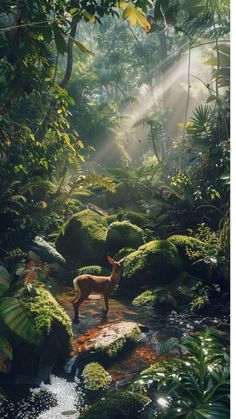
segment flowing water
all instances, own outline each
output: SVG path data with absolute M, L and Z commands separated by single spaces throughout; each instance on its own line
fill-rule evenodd
M 68 417 L 73 419 L 78 418 L 89 400 L 84 394 L 82 385 L 75 373 L 71 374 L 77 353 L 84 349 L 87 342 L 93 340 L 97 333 L 105 327 L 124 320 L 136 322 L 144 326 L 140 341 L 116 358 L 107 368 L 113 379 L 108 392 L 113 388 L 120 389 L 124 388 L 144 369 L 150 365 L 167 357 L 159 354 L 163 344 L 169 337 L 180 337 L 186 334 L 194 334 L 196 330 L 210 326 L 225 327 L 229 321 L 227 317 L 221 319 L 213 318 L 205 318 L 198 316 L 186 316 L 186 314 L 178 314 L 174 311 L 163 317 L 154 317 L 143 311 L 138 311 L 127 300 L 110 299 L 110 306 L 109 317 L 105 322 L 102 317 L 101 306 L 98 296 L 92 295 L 81 307 L 79 325 L 73 325 L 73 349 L 66 365 L 61 372 L 61 376 L 51 375 L 49 382 L 33 389 L 23 389 L 17 394 L 10 391 L 5 398 L 0 399 L 0 419 L 61 419 Z M 60 287 L 53 285 L 53 293 L 72 319 L 73 315 L 71 301 L 74 294 L 71 288 L 65 287 Z M 98 397 L 104 396 L 104 392 L 100 392 Z

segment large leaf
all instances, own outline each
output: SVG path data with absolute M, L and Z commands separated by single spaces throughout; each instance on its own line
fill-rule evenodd
M 6 336 L 0 336 L 0 373 L 8 373 L 9 371 L 11 366 L 11 362 L 13 358 L 13 354 L 11 345 L 5 337 Z
M 128 5 L 123 12 L 123 17 L 125 20 L 129 20 L 132 26 L 135 26 L 136 24 L 140 24 L 140 25 L 144 30 L 149 31 L 151 27 L 150 24 L 146 18 L 145 14 L 143 11 L 136 8 L 135 5 L 127 3 Z M 126 2 L 122 2 L 122 4 L 124 3 Z
M 67 45 L 62 32 L 60 28 L 59 27 L 55 21 L 52 26 L 54 35 L 55 42 L 58 53 L 63 54 L 65 53 L 67 49 Z
M 54 263 L 56 262 L 65 264 L 65 260 L 61 254 L 41 237 L 40 236 L 36 236 L 32 245 L 31 248 L 37 255 L 39 255 L 42 260 L 47 262 L 50 263 Z
M 0 266 L 0 297 L 5 294 L 8 289 L 9 289 L 11 280 L 10 276 L 7 270 L 2 266 Z
M 18 299 L 14 298 L 6 298 L 1 302 L 0 307 L 0 314 L 2 319 L 7 326 L 18 336 L 32 344 L 39 345 L 41 341 L 41 333 L 35 328 L 34 321 L 33 317 L 29 313 L 24 305 Z

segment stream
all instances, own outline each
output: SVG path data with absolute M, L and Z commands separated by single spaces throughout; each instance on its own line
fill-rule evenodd
M 160 355 L 160 350 L 165 341 L 171 337 L 180 337 L 186 334 L 193 334 L 202 329 L 208 327 L 227 328 L 230 319 L 226 316 L 219 319 L 215 317 L 188 316 L 184 313 L 177 314 L 174 310 L 166 316 L 154 317 L 144 311 L 138 310 L 127 300 L 113 298 L 109 300 L 110 309 L 108 318 L 105 322 L 102 318 L 99 296 L 91 295 L 89 299 L 82 304 L 80 312 L 80 323 L 73 326 L 73 348 L 67 363 L 61 371 L 60 376 L 51 375 L 48 383 L 43 383 L 36 388 L 16 390 L 8 389 L 6 397 L 0 399 L 0 419 L 62 419 L 66 417 L 73 419 L 78 418 L 87 404 L 100 399 L 109 391 L 115 388 L 118 390 L 123 389 L 143 370 L 159 360 L 166 359 L 168 355 Z M 84 394 L 82 384 L 76 374 L 72 374 L 75 355 L 83 349 L 87 341 L 92 339 L 101 330 L 108 324 L 112 325 L 121 321 L 132 321 L 142 325 L 142 332 L 140 341 L 116 358 L 107 369 L 113 379 L 108 390 L 100 392 L 91 399 Z M 73 309 L 71 303 L 74 293 L 71 288 L 53 284 L 53 294 L 72 319 L 73 317 Z M 178 354 L 174 349 L 171 354 Z

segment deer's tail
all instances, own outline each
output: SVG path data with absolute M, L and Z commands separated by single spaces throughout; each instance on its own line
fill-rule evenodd
M 75 290 L 76 291 L 80 293 L 81 292 L 79 287 L 77 278 L 76 277 L 73 281 L 73 285 Z

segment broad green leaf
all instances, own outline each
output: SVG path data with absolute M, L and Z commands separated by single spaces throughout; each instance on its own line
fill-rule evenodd
M 56 46 L 58 53 L 63 54 L 65 53 L 67 49 L 67 45 L 61 30 L 57 24 L 57 23 L 54 22 L 52 25 L 54 36 Z
M 61 263 L 65 263 L 65 260 L 61 254 L 41 237 L 40 236 L 36 236 L 34 240 L 33 246 L 30 248 L 33 248 L 35 253 L 37 253 L 43 261 L 45 261 L 49 263 L 53 263 L 57 262 Z
M 170 338 L 166 341 L 165 341 L 160 350 L 160 355 L 168 354 L 173 348 L 178 348 L 179 346 L 179 339 L 174 337 L 172 338 Z
M 9 342 L 4 336 L 0 336 L 0 353 L 1 353 L 5 354 L 11 361 L 13 358 L 13 353 L 12 348 Z
M 11 279 L 9 274 L 7 270 L 2 266 L 0 266 L 0 296 L 4 295 L 6 293 L 10 286 Z
M 18 299 L 9 297 L 3 300 L 0 305 L 0 314 L 3 321 L 15 334 L 30 343 L 35 345 L 39 345 L 41 341 L 41 335 L 37 329 L 35 328 L 34 321 L 31 315 L 30 315 L 25 307 Z
M 209 103 L 217 99 L 215 95 L 211 95 L 207 98 L 206 103 Z
M 5 374 L 10 372 L 11 362 L 13 358 L 13 354 L 11 345 L 5 337 L 6 336 L 0 336 L 0 373 L 5 373 Z

